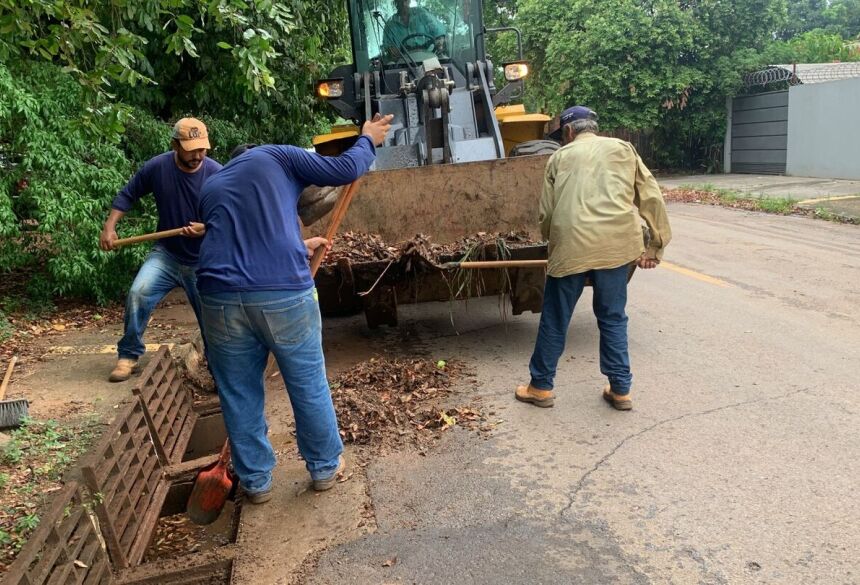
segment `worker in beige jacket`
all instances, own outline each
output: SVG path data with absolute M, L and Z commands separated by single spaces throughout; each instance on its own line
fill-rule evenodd
M 643 269 L 656 268 L 671 237 L 665 205 L 658 184 L 631 144 L 618 139 L 598 136 L 597 114 L 583 106 L 573 106 L 562 113 L 558 130 L 551 136 L 564 144 L 548 161 L 540 204 L 540 224 L 543 238 L 548 240 L 548 271 L 538 335 L 530 364 L 530 384 L 516 388 L 515 399 L 542 407 L 553 407 L 556 368 L 564 349 L 568 327 L 576 304 L 589 278 L 593 284 L 593 308 L 600 331 L 600 370 L 610 381 L 603 391 L 603 398 L 618 410 L 632 409 L 630 392 L 632 380 L 628 351 L 626 304 L 628 274 L 632 263 Z M 651 232 L 648 247 L 644 245 L 640 216 Z

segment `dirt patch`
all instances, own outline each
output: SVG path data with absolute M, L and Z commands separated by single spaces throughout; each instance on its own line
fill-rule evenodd
M 4 572 L 20 551 L 32 532 L 39 524 L 41 511 L 53 494 L 62 488 L 64 473 L 89 447 L 101 431 L 101 427 L 93 417 L 76 423 L 60 423 L 53 421 L 26 421 L 23 426 L 9 434 L 7 441 L 0 451 L 0 572 Z
M 481 412 L 474 404 L 455 406 L 448 405 L 456 384 L 475 378 L 469 368 L 461 362 L 453 361 L 377 357 L 360 363 L 334 378 L 330 384 L 344 442 L 359 445 L 374 454 L 385 453 L 405 445 L 412 445 L 422 451 L 437 439 L 440 433 L 456 425 L 487 431 L 487 424 Z
M 201 356 L 196 366 L 192 368 L 182 368 L 182 373 L 183 383 L 185 387 L 190 389 L 194 398 L 194 403 L 197 404 L 210 400 L 217 392 L 215 382 L 209 370 L 206 358 Z
M 28 301 L 23 297 L 11 303 L 8 296 L 0 309 L 0 360 L 5 363 L 14 355 L 19 355 L 19 364 L 23 365 L 39 359 L 44 354 L 44 341 L 51 341 L 67 332 L 104 327 L 109 324 L 121 322 L 123 318 L 123 305 L 115 304 L 100 307 L 80 301 L 68 300 L 58 301 L 54 306 L 46 307 L 35 313 L 28 309 Z

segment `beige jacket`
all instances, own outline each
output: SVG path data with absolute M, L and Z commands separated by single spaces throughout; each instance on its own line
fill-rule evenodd
M 631 262 L 645 251 L 640 216 L 650 229 L 649 257 L 662 258 L 663 251 L 672 237 L 665 206 L 659 186 L 630 143 L 620 140 L 587 133 L 578 136 L 551 156 L 547 164 L 540 204 L 540 223 L 542 235 L 549 243 L 548 275 L 561 277 L 597 269 L 615 268 Z

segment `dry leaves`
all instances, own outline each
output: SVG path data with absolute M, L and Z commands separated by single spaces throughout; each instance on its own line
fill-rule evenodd
M 193 523 L 185 513 L 159 518 L 151 544 L 146 552 L 144 560 L 148 562 L 158 559 L 176 558 L 186 554 L 208 550 L 230 543 L 230 525 L 221 521 L 205 526 L 199 526 Z M 226 509 L 222 514 L 229 514 L 230 510 Z
M 469 375 L 464 365 L 456 361 L 418 359 L 386 358 L 378 357 L 358 364 L 350 370 L 336 377 L 330 384 L 343 440 L 347 442 L 382 449 L 406 443 L 420 444 L 461 421 L 465 423 L 480 419 L 480 412 L 465 408 L 445 409 L 439 403 L 452 392 L 452 386 L 459 380 Z

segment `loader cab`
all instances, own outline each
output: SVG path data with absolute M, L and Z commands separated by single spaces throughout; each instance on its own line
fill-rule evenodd
M 478 4 L 478 0 L 352 0 L 349 5 L 352 46 L 357 71 L 361 72 L 403 68 L 413 63 L 423 63 L 426 59 L 436 57 L 442 65 L 452 64 L 462 77 L 466 75 L 467 63 L 474 63 L 479 58 L 476 46 L 476 34 L 482 30 L 481 13 L 472 7 Z
M 338 67 L 317 84 L 316 93 L 352 124 L 334 128 L 329 134 L 313 138 L 317 152 L 328 155 L 338 154 L 354 142 L 362 124 L 377 114 L 393 114 L 392 130 L 383 145 L 377 148 L 376 170 L 489 160 L 505 158 L 511 144 L 499 125 L 504 107 L 521 94 L 527 65 L 521 61 L 522 50 L 519 31 L 513 28 L 485 30 L 482 21 L 481 0 L 348 0 L 348 7 L 353 63 Z M 507 83 L 499 90 L 494 83 L 495 69 L 484 48 L 486 34 L 516 31 L 519 61 L 504 66 Z M 507 112 L 503 120 L 511 131 L 528 126 L 528 135 L 542 135 L 544 120 L 525 120 L 529 115 Z

